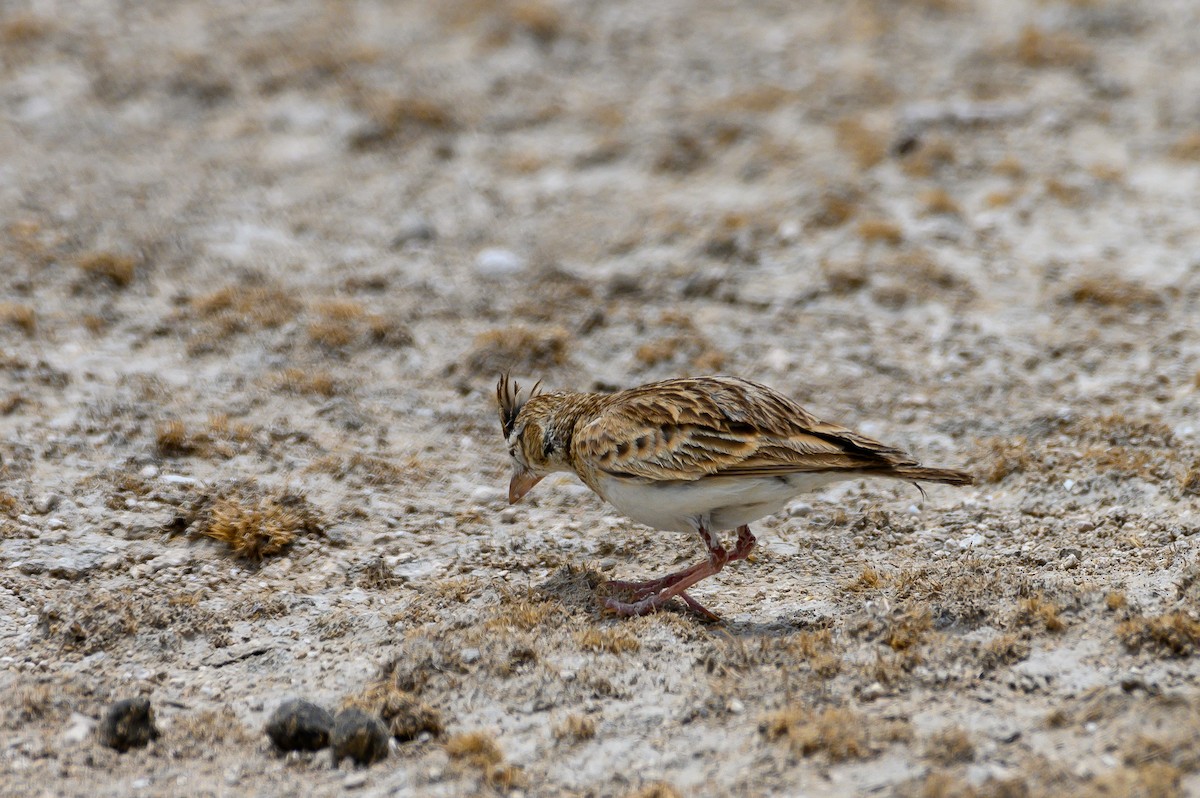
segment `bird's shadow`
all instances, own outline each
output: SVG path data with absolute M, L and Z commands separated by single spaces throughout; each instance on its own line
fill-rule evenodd
M 829 626 L 829 618 L 814 608 L 801 608 L 771 619 L 759 620 L 709 620 L 688 609 L 679 599 L 671 602 L 662 610 L 714 634 L 722 634 L 739 638 L 764 637 L 786 637 L 801 632 L 823 629 Z M 611 613 L 604 611 L 601 602 L 605 594 L 606 577 L 597 570 L 588 566 L 568 564 L 560 567 L 534 588 L 539 593 L 562 604 L 568 615 L 585 615 L 596 621 L 617 618 Z

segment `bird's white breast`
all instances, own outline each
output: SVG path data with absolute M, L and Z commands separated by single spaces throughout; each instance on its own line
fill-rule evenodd
M 799 473 L 780 477 L 709 477 L 694 481 L 647 482 L 600 475 L 598 482 L 601 496 L 633 520 L 654 528 L 684 532 L 696 530 L 701 525 L 713 531 L 731 530 L 781 510 L 789 500 L 798 494 L 815 490 L 837 481 L 855 478 L 855 474 L 837 473 Z

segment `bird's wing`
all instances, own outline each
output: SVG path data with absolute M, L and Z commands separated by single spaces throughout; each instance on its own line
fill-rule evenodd
M 914 463 L 905 453 L 836 425 L 821 422 L 790 399 L 765 386 L 729 376 L 663 381 L 616 394 L 594 419 L 575 433 L 574 454 L 592 467 L 612 475 L 649 480 L 694 480 L 713 475 L 778 476 L 801 472 L 874 469 Z

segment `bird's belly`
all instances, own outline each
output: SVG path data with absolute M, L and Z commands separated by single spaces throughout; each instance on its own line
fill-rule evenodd
M 778 477 L 709 477 L 694 481 L 650 483 L 605 476 L 599 479 L 600 494 L 620 511 L 639 523 L 659 529 L 678 531 L 692 531 L 702 525 L 713 531 L 729 530 L 779 511 L 797 494 L 813 490 L 852 476 L 847 474 L 821 473 L 800 473 Z

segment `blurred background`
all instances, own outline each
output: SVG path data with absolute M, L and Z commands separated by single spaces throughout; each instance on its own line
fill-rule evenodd
M 339 634 L 305 633 L 371 671 L 379 642 L 467 611 L 422 581 L 535 574 L 594 557 L 649 572 L 693 544 L 665 538 L 653 542 L 565 478 L 500 519 L 507 467 L 491 400 L 499 371 L 558 388 L 605 391 L 671 376 L 726 372 L 772 384 L 822 416 L 915 451 L 927 462 L 976 470 L 979 492 L 932 495 L 954 512 L 921 516 L 906 486 L 858 486 L 816 497 L 768 525 L 781 535 L 771 591 L 722 596 L 729 614 L 788 624 L 859 616 L 861 602 L 837 586 L 895 562 L 934 563 L 938 579 L 988 572 L 1001 607 L 1043 590 L 1079 613 L 1074 642 L 1123 656 L 1104 605 L 1081 586 L 1128 591 L 1130 606 L 1157 607 L 1189 567 L 1200 485 L 1200 5 L 1192 0 L 816 0 L 805 2 L 519 0 L 220 2 L 6 2 L 0 2 L 0 503 L 0 608 L 17 621 L 0 640 L 35 664 L 107 651 L 181 676 L 173 697 L 203 703 L 187 670 L 213 651 L 267 634 L 241 602 L 242 577 L 178 535 L 208 517 L 194 508 L 282 489 L 304 493 L 328 535 L 253 573 L 273 590 L 322 596 L 288 605 L 299 630 L 344 612 Z M 116 623 L 176 595 L 222 631 L 190 637 L 177 660 Z M 321 667 L 281 642 L 273 673 L 296 683 L 335 684 Z M 94 610 L 95 596 L 126 592 L 132 608 Z M 243 620 L 217 623 L 223 600 L 245 609 Z M 876 675 L 830 688 L 857 695 Z M 527 738 L 517 760 L 538 769 Z M 261 706 L 230 711 L 257 724 Z M 365 603 L 342 605 L 348 583 Z

